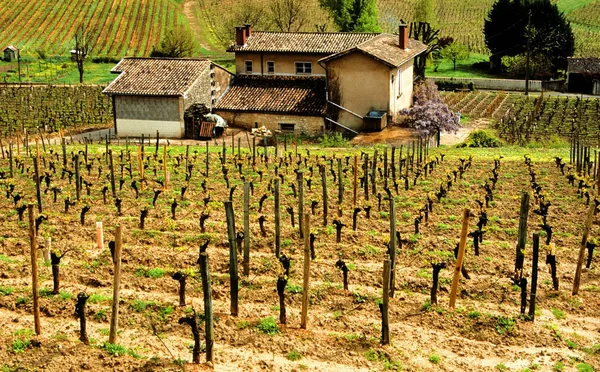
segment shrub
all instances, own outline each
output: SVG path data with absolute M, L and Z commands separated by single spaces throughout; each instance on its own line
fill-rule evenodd
M 286 356 L 287 359 L 291 361 L 296 361 L 302 359 L 302 354 L 295 350 L 291 350 Z
M 459 147 L 487 148 L 493 148 L 501 146 L 501 141 L 486 131 L 482 130 L 477 130 L 472 132 L 469 136 Z
M 257 324 L 257 329 L 263 333 L 270 335 L 274 335 L 279 333 L 280 332 L 277 324 L 274 318 L 272 317 L 268 317 L 263 319 L 262 319 L 258 325 Z
M 323 147 L 346 147 L 348 143 L 348 140 L 343 137 L 342 133 L 337 132 L 339 133 L 326 134 L 328 133 L 323 134 L 323 136 L 319 138 L 320 145 Z
M 516 325 L 514 318 L 510 317 L 506 317 L 500 316 L 497 320 L 496 325 L 496 329 L 499 334 L 508 334 L 512 333 Z
M 92 62 L 95 63 L 113 63 L 115 64 L 119 62 L 120 60 L 119 58 L 107 56 L 99 56 L 101 57 L 96 57 L 92 58 Z

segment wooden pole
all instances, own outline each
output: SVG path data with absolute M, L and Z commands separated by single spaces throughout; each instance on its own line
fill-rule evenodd
M 250 242 L 249 219 L 249 209 L 250 187 L 250 183 L 246 181 L 244 184 L 244 218 L 244 222 L 243 261 L 243 275 L 247 277 L 249 274 L 249 266 Z
M 586 244 L 588 239 L 590 227 L 591 227 L 593 220 L 595 208 L 595 203 L 590 203 L 590 205 L 585 225 L 579 252 L 575 275 L 573 283 L 572 295 L 577 295 L 579 290 L 581 278 L 582 269 L 586 248 Z
M 389 286 L 389 293 L 390 297 L 394 297 L 395 289 L 395 273 L 396 251 L 396 217 L 395 200 L 392 196 L 390 199 L 390 211 L 389 215 L 390 219 L 390 229 L 389 252 L 390 263 Z
M 209 175 L 209 144 L 207 140 L 206 145 L 206 159 L 205 163 L 206 177 L 210 176 Z
M 390 291 L 391 290 L 390 285 L 391 263 L 389 259 L 385 259 L 383 269 L 383 296 L 381 308 L 382 322 L 382 332 L 381 345 L 389 345 L 390 341 L 389 336 L 389 317 L 388 315 Z
M 112 149 L 109 149 L 108 154 L 107 154 L 109 158 L 110 178 L 111 186 L 111 190 L 113 198 L 116 198 L 116 188 L 115 183 L 114 166 L 114 162 Z
M 310 267 L 310 214 L 306 213 L 304 216 L 304 266 L 303 289 L 302 299 L 301 322 L 301 329 L 307 329 L 307 318 L 309 297 Z
M 303 228 L 303 220 L 302 216 L 304 216 L 304 181 L 303 172 L 297 172 L 298 195 L 298 204 L 299 228 L 300 238 L 303 238 L 304 231 Z
M 327 190 L 327 179 L 325 165 L 321 165 L 320 168 L 322 186 L 322 190 L 323 218 L 323 226 L 327 226 L 328 203 Z
M 113 259 L 114 265 L 113 299 L 112 304 L 112 309 L 109 339 L 109 343 L 115 344 L 117 339 L 119 304 L 120 291 L 121 269 L 122 236 L 122 227 L 117 224 L 115 234 L 115 247 Z
M 463 212 L 463 220 L 461 233 L 460 238 L 459 249 L 455 267 L 450 297 L 450 308 L 454 309 L 455 307 L 458 284 L 461 272 L 462 263 L 464 256 L 469 225 L 470 214 L 470 210 L 466 207 Z
M 342 159 L 338 157 L 337 162 L 338 183 L 338 206 L 341 206 L 343 202 L 343 190 L 344 190 L 343 186 Z
M 225 201 L 224 203 L 226 214 L 229 245 L 229 255 L 230 263 L 229 267 L 230 281 L 230 297 L 231 295 L 230 311 L 232 316 L 238 316 L 238 264 L 236 242 L 235 219 L 233 208 L 232 201 Z
M 354 168 L 353 191 L 353 206 L 356 207 L 357 203 L 357 188 L 358 168 L 358 159 L 356 153 L 354 156 Z
M 36 195 L 38 207 L 38 211 L 40 214 L 43 213 L 43 209 L 41 193 L 40 185 L 39 168 L 39 164 L 37 158 L 34 158 L 34 171 L 36 186 Z
M 518 236 L 518 240 L 516 250 L 515 273 L 520 279 L 522 272 L 524 260 L 524 255 L 527 236 L 527 224 L 529 205 L 529 193 L 523 191 L 521 202 L 519 225 Z
M 163 163 L 164 183 L 164 190 L 168 190 L 168 180 L 169 182 L 167 171 L 167 147 L 166 143 L 164 144 L 163 145 Z
M 76 194 L 76 198 L 79 202 L 81 196 L 80 177 L 80 165 L 79 156 L 77 153 L 75 156 L 75 162 L 74 166 L 75 170 L 75 180 Z
M 275 254 L 277 258 L 279 258 L 280 252 L 281 231 L 280 230 L 280 179 L 275 177 L 274 182 L 274 207 L 275 221 L 274 220 L 275 227 Z
M 533 237 L 533 248 L 532 267 L 531 284 L 530 305 L 528 314 L 531 320 L 533 321 L 535 317 L 536 296 L 537 288 L 538 265 L 539 255 L 539 234 L 534 232 Z
M 199 261 L 200 265 L 200 270 L 202 282 L 204 301 L 205 336 L 206 340 L 205 344 L 206 346 L 206 358 L 207 362 L 213 362 L 214 348 L 214 341 L 213 334 L 214 326 L 213 317 L 212 296 L 208 260 L 208 253 L 204 252 L 201 252 Z
M 30 250 L 32 273 L 32 284 L 33 306 L 34 324 L 36 335 L 41 335 L 40 314 L 38 280 L 37 250 L 37 239 L 35 225 L 35 218 L 32 204 L 28 204 L 29 226 Z

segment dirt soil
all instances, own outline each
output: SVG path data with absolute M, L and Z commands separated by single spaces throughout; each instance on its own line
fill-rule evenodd
M 541 245 L 535 322 L 520 317 L 520 289 L 512 283 L 521 190 L 531 191 L 530 176 L 522 158 L 502 159 L 479 256 L 473 254 L 473 238 L 469 238 L 464 265 L 471 279 L 460 278 L 456 309 L 448 307 L 454 262 L 453 249 L 460 235 L 462 210 L 467 207 L 479 216 L 478 200 L 484 201 L 483 183 L 489 181 L 494 164 L 491 156 L 472 150 L 473 161 L 462 177 L 453 175 L 469 156 L 454 149 L 442 159 L 440 153 L 430 153 L 432 168 L 426 174 L 415 167 L 407 176 L 408 191 L 395 158 L 397 192 L 391 177 L 388 184 L 396 200 L 397 226 L 404 243 L 397 251 L 395 295 L 389 305 L 391 345 L 380 346 L 381 324 L 382 271 L 390 233 L 389 210 L 385 191 L 382 150 L 377 153 L 376 190 L 367 197 L 359 184 L 357 207 L 371 207 L 369 219 L 364 209 L 359 212 L 356 232 L 352 229 L 353 195 L 353 155 L 359 155 L 359 177 L 363 177 L 360 150 L 374 157 L 373 149 L 334 150 L 302 147 L 274 164 L 272 156 L 267 165 L 259 155 L 255 168 L 247 148 L 235 159 L 228 146 L 223 167 L 221 147 L 211 147 L 209 176 L 205 178 L 205 146 L 190 147 L 191 180 L 186 181 L 185 147 L 169 146 L 167 162 L 170 173 L 168 190 L 162 190 L 153 207 L 153 197 L 162 182 L 162 148 L 155 158 L 153 145 L 145 147 L 146 183 L 137 199 L 131 182 L 139 184 L 137 148 L 130 144 L 131 162 L 123 147 L 113 147 L 117 195 L 122 201 L 122 216 L 118 215 L 110 190 L 109 171 L 102 145 L 90 145 L 89 172 L 82 166 L 84 185 L 79 202 L 69 173 L 74 169 L 72 156 L 85 148 L 69 146 L 67 172 L 61 177 L 63 160 L 60 146 L 41 156 L 42 198 L 46 220 L 40 223 L 38 234 L 41 324 L 41 336 L 34 333 L 27 212 L 21 222 L 15 207 L 36 202 L 32 160 L 21 154 L 10 180 L 8 159 L 1 159 L 0 222 L 4 227 L 0 239 L 0 365 L 3 371 L 48 370 L 137 371 L 214 370 L 334 371 L 403 370 L 438 371 L 538 370 L 592 370 L 600 368 L 600 274 L 597 257 L 583 273 L 580 294 L 570 295 L 587 207 L 576 186 L 571 186 L 550 157 L 534 164 L 538 182 L 551 205 L 547 222 L 554 227 L 552 242 L 556 245 L 560 290 L 554 292 L 545 259 L 550 247 Z M 239 316 L 230 316 L 229 248 L 223 202 L 233 195 L 237 232 L 243 229 L 243 179 L 253 183 L 249 212 L 251 238 L 249 276 L 240 275 Z M 215 317 L 215 365 L 180 365 L 190 360 L 193 341 L 189 327 L 177 321 L 197 311 L 202 343 L 204 339 L 202 284 L 197 270 L 198 246 L 207 240 Z M 315 238 L 316 259 L 311 261 L 308 330 L 299 329 L 303 278 L 303 243 L 298 230 L 298 200 L 294 195 L 297 167 L 304 172 L 305 212 L 313 200 L 317 203 L 310 225 Z M 281 250 L 293 260 L 286 292 L 287 321 L 272 336 L 263 332 L 270 316 L 277 322 L 280 308 L 275 284 L 283 269 L 274 254 L 274 202 L 270 184 L 276 173 L 281 175 Z M 114 226 L 119 222 L 124 229 L 118 347 L 108 345 L 114 271 L 110 251 L 97 249 L 95 221 L 103 221 L 105 244 L 114 239 Z M 53 294 L 51 268 L 43 259 L 46 237 L 51 237 L 53 251 L 67 252 L 60 263 L 60 294 Z M 75 300 L 80 291 L 91 295 L 86 308 L 90 346 L 79 341 L 79 322 L 74 314 Z M 431 263 L 446 262 L 449 267 L 441 271 L 437 305 L 428 303 L 432 282 Z M 179 270 L 188 274 L 186 306 L 178 306 L 178 282 L 170 277 Z M 317 164 L 326 166 L 329 215 L 323 225 L 323 198 Z M 539 207 L 532 196 L 527 235 L 539 230 L 541 217 L 532 212 Z M 429 195 L 435 202 L 415 235 L 414 220 L 420 215 Z M 341 257 L 349 269 L 349 290 L 343 290 L 341 271 L 334 265 Z M 342 159 L 343 201 L 339 204 L 336 157 Z M 525 250 L 525 277 L 531 281 L 531 240 Z M 341 242 L 337 244 L 333 219 L 343 222 Z M 434 195 L 450 181 L 453 185 L 440 201 Z M 141 209 L 149 209 L 143 231 L 138 224 Z M 265 215 L 266 236 L 262 237 L 257 219 Z M 204 232 L 199 231 L 199 217 L 209 213 Z M 85 205 L 91 208 L 80 225 L 80 212 Z M 296 220 L 293 228 L 287 207 L 292 205 Z M 65 213 L 65 197 L 76 203 Z M 469 230 L 474 232 L 478 218 L 471 218 Z M 171 211 L 173 200 L 177 200 L 175 220 Z M 55 187 L 60 189 L 56 203 L 52 200 Z M 597 220 L 590 235 L 598 236 Z M 106 205 L 101 192 L 107 186 Z M 267 195 L 261 210 L 261 196 Z

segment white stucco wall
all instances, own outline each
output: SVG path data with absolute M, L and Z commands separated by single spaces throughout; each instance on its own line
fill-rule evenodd
M 390 103 L 389 114 L 396 120 L 398 116 L 398 112 L 406 108 L 408 108 L 412 105 L 413 93 L 413 61 L 412 59 L 396 69 L 390 69 Z
M 128 136 L 133 137 L 141 137 L 142 134 L 149 137 L 155 137 L 157 130 L 160 134 L 160 137 L 175 138 L 184 138 L 184 123 L 177 121 L 165 121 L 147 120 L 125 119 L 117 119 L 118 124 L 117 128 L 119 137 L 124 137 Z

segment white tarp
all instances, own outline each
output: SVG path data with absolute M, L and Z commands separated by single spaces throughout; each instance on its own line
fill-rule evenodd
M 217 127 L 227 128 L 227 124 L 225 120 L 220 116 L 215 114 L 206 114 L 205 117 L 208 122 L 213 122 L 217 123 L 214 125 Z

